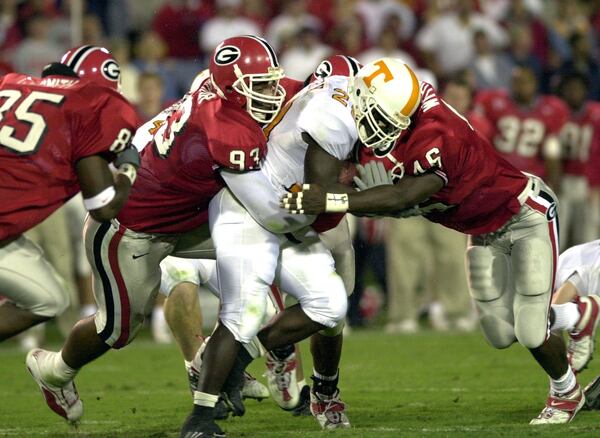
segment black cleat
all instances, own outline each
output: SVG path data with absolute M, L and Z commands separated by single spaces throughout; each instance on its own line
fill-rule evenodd
M 300 391 L 300 397 L 298 405 L 291 411 L 293 416 L 312 416 L 310 409 L 310 387 L 306 384 Z
M 182 427 L 180 434 L 180 438 L 223 438 L 227 436 L 220 427 L 215 422 L 213 418 L 206 418 L 212 416 L 212 409 L 208 409 L 198 406 L 194 406 L 194 410 L 192 412 L 186 419 Z
M 225 401 L 223 397 L 225 393 L 221 393 L 217 402 L 215 406 L 213 418 L 216 420 L 225 420 L 229 417 L 229 413 L 231 410 L 227 403 Z
M 584 407 L 583 405 L 582 410 L 600 410 L 600 376 L 597 376 L 594 380 L 587 385 L 584 390 L 585 402 Z

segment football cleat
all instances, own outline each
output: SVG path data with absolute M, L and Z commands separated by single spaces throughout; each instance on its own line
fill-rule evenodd
M 346 410 L 346 405 L 339 399 L 339 390 L 336 390 L 330 397 L 313 391 L 310 392 L 310 410 L 312 414 L 316 419 L 320 425 L 322 429 L 331 430 L 329 429 L 350 428 L 350 423 L 345 412 Z
M 216 420 L 225 420 L 229 417 L 229 413 L 231 410 L 229 406 L 225 401 L 224 397 L 224 393 L 221 393 L 215 405 L 213 413 L 214 413 L 213 418 Z
M 44 374 L 40 368 L 41 363 L 50 352 L 42 349 L 34 349 L 27 354 L 26 361 L 26 365 L 28 370 L 40 388 L 48 406 L 54 412 L 72 423 L 76 422 L 83 416 L 83 405 L 73 380 L 62 386 L 52 385 L 45 380 L 43 376 Z
M 600 410 L 600 375 L 591 382 L 586 386 L 584 390 L 585 404 L 582 410 Z
M 594 341 L 597 327 L 600 320 L 600 297 L 593 295 L 585 297 L 577 297 L 576 302 L 580 313 L 580 317 L 573 331 L 569 332 L 568 351 L 568 358 L 574 372 L 578 373 L 585 369 L 592 358 L 594 350 Z
M 243 399 L 249 398 L 254 399 L 261 401 L 264 399 L 269 397 L 269 391 L 265 385 L 264 385 L 247 372 L 244 372 L 244 385 L 242 391 L 242 395 Z
M 284 410 L 292 410 L 298 405 L 300 398 L 296 372 L 297 372 L 297 363 L 295 353 L 293 353 L 283 360 L 277 358 L 269 351 L 266 355 L 266 362 L 267 370 L 264 375 L 267 377 L 267 386 L 270 394 L 274 401 Z
M 544 408 L 539 415 L 530 422 L 530 425 L 564 424 L 569 423 L 583 406 L 585 402 L 585 397 L 578 382 L 576 386 L 570 393 L 562 395 L 555 395 L 551 393 L 547 400 Z
M 308 385 L 304 385 L 300 391 L 300 398 L 299 403 L 292 411 L 292 416 L 312 416 L 310 408 L 310 388 Z
M 205 419 L 204 417 L 196 415 L 192 412 L 186 419 L 182 427 L 180 434 L 180 438 L 219 438 L 226 437 L 226 435 L 220 427 L 211 419 Z

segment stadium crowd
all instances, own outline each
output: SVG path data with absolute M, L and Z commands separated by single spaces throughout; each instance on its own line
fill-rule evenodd
M 582 102 L 552 101 L 558 113 L 546 127 L 543 142 L 553 135 L 561 141 L 559 147 L 549 142 L 544 155 L 546 177 L 573 215 L 563 219 L 561 249 L 598 237 L 600 219 L 595 208 L 584 214 L 579 210 L 581 203 L 598 202 L 596 168 L 580 169 L 573 161 L 587 162 L 588 154 L 572 158 L 572 154 L 593 152 L 597 138 L 590 138 L 579 153 L 574 151 L 581 135 L 568 130 L 569 120 L 576 119 L 585 100 L 600 100 L 600 67 L 598 63 L 598 35 L 600 31 L 600 1 L 546 0 L 148 0 L 87 0 L 81 27 L 82 43 L 108 47 L 120 64 L 123 94 L 135 104 L 141 120 L 147 120 L 187 92 L 196 74 L 207 66 L 207 56 L 222 39 L 239 34 L 263 35 L 276 49 L 287 76 L 304 80 L 321 60 L 334 53 L 344 53 L 363 63 L 385 56 L 399 58 L 415 69 L 420 78 L 442 90 L 444 98 L 494 142 L 500 135 L 506 142 L 518 127 L 496 128 L 503 114 L 494 115 L 494 93 L 502 89 L 517 105 L 530 106 L 542 95 L 563 96 L 567 87 L 583 86 Z M 423 218 L 355 220 L 356 288 L 350 299 L 348 318 L 351 326 L 367 325 L 385 300 L 387 330 L 392 333 L 407 333 L 419 330 L 419 317 L 426 308 L 433 328 L 472 330 L 475 326 L 463 267 L 464 235 L 428 223 Z M 38 75 L 43 66 L 59 58 L 71 45 L 70 20 L 71 0 L 2 0 L 0 7 L 0 75 L 12 71 Z M 83 214 L 74 201 L 48 220 L 54 222 L 31 231 L 67 282 L 67 289 L 74 298 L 78 289 L 85 314 L 93 312 L 93 300 L 89 292 L 89 270 L 77 236 L 79 230 L 67 221 Z M 159 308 L 154 313 L 157 339 L 169 340 Z M 600 121 L 593 115 L 590 122 L 597 128 Z M 71 316 L 64 325 L 68 327 L 76 318 Z M 519 90 L 530 85 L 532 92 Z

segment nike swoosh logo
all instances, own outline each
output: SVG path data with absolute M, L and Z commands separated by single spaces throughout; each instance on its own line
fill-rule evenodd
M 134 260 L 147 255 L 150 253 L 148 252 L 143 254 L 137 255 L 132 255 L 132 257 Z

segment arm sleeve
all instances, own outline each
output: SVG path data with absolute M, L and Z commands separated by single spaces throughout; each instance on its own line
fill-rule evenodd
M 258 223 L 269 231 L 277 234 L 281 234 L 296 231 L 309 225 L 314 221 L 315 216 L 307 215 L 293 215 L 286 210 L 279 207 L 279 196 L 266 176 L 261 172 L 257 172 L 237 173 L 222 169 L 220 173 L 228 187 L 249 213 Z

